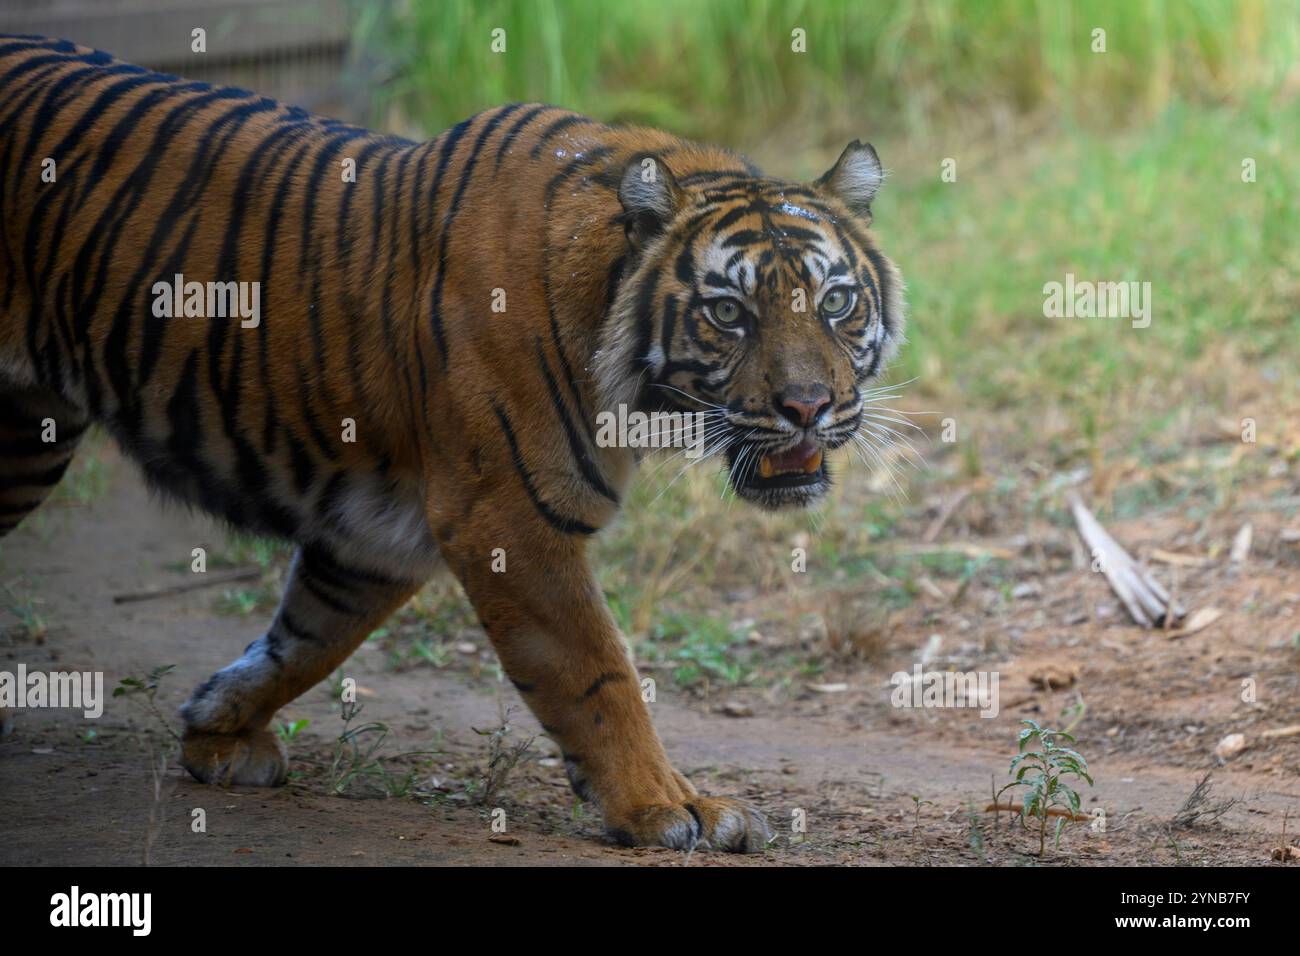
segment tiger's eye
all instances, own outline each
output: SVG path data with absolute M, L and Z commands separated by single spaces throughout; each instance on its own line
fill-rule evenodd
M 739 322 L 742 316 L 742 310 L 740 305 L 735 299 L 727 298 L 721 298 L 712 303 L 712 310 L 715 318 L 721 325 L 733 325 Z
M 847 312 L 852 300 L 848 291 L 844 289 L 834 289 L 827 293 L 822 302 L 822 310 L 828 317 L 837 317 Z

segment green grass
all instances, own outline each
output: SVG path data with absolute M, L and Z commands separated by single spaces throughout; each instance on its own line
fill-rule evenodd
M 472 3 L 420 0 L 394 5 L 364 1 L 364 38 L 390 69 L 386 101 L 397 104 L 425 131 L 437 131 L 483 108 L 512 100 L 543 99 L 606 119 L 666 126 L 686 135 L 727 140 L 739 147 L 792 121 L 820 136 L 893 124 L 924 132 L 960 117 L 1003 107 L 1019 112 L 1047 109 L 1125 122 L 1158 112 L 1177 94 L 1207 103 L 1237 102 L 1251 91 L 1280 83 L 1300 50 L 1300 8 L 1294 0 L 1147 2 L 1107 0 L 1075 5 L 1047 0 L 950 0 L 943 2 L 832 0 L 653 0 L 476 0 Z M 1106 29 L 1107 53 L 1092 53 L 1092 30 Z M 506 52 L 492 52 L 492 30 L 505 29 Z M 806 53 L 792 50 L 795 28 L 805 31 Z
M 654 629 L 652 639 L 644 642 L 640 649 L 641 655 L 647 660 L 671 665 L 671 676 L 679 686 L 691 687 L 710 681 L 727 685 L 739 684 L 748 676 L 749 668 L 740 649 L 745 644 L 745 636 L 734 624 L 721 617 L 670 612 L 663 615 Z
M 1300 166 L 1285 157 L 1286 144 L 1300 138 L 1300 118 L 1293 109 L 1285 122 L 1267 108 L 1195 110 L 1175 104 L 1147 129 L 1103 138 L 1076 128 L 1059 130 L 1046 142 L 1028 136 L 1013 154 L 947 185 L 919 163 L 903 163 L 878 209 L 878 230 L 909 280 L 913 328 L 897 372 L 902 377 L 918 376 L 938 394 L 959 395 L 964 406 L 1020 409 L 1031 421 L 1041 415 L 1043 401 L 1059 403 L 1069 411 L 1066 423 L 1084 437 L 1110 431 L 1120 418 L 1141 425 L 1131 401 L 1136 397 L 1154 418 L 1169 412 L 1169 395 L 1217 384 L 1183 374 L 1207 356 L 1264 365 L 1293 352 L 1300 315 L 1295 307 L 1300 250 L 1283 224 L 1300 216 Z M 1150 281 L 1154 305 L 1151 327 L 1137 330 L 1121 319 L 1044 318 L 1044 283 L 1063 280 L 1067 271 L 1080 279 Z M 1254 157 L 1261 172 L 1253 184 L 1240 180 L 1241 157 Z M 1158 395 L 1133 395 L 1154 378 L 1165 378 Z M 937 410 L 961 419 L 959 407 Z

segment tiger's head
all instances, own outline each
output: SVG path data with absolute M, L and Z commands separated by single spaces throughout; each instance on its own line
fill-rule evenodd
M 808 505 L 822 497 L 831 485 L 826 453 L 852 440 L 864 419 L 865 390 L 901 343 L 904 323 L 903 283 L 895 267 L 877 248 L 867 229 L 883 171 L 874 148 L 854 141 L 825 175 L 807 185 L 739 173 L 694 173 L 677 180 L 663 162 L 647 155 L 634 158 L 624 173 L 619 194 L 630 253 L 602 337 L 597 366 L 604 396 L 616 396 L 641 410 L 689 412 L 703 422 L 703 455 L 724 460 L 729 482 L 739 497 L 768 508 Z

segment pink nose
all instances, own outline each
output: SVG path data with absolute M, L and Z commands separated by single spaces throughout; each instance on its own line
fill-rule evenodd
M 828 389 L 820 385 L 812 386 L 792 386 L 785 389 L 775 397 L 775 404 L 778 411 L 795 425 L 803 427 L 811 426 L 823 410 L 831 404 L 831 397 Z

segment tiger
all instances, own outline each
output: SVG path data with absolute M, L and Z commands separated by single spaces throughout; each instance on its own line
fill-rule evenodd
M 157 492 L 246 532 L 288 540 L 293 548 L 282 598 L 267 629 L 185 701 L 179 763 L 200 783 L 270 787 L 285 783 L 289 754 L 270 724 L 277 711 L 323 680 L 442 567 L 458 579 L 509 680 L 558 749 L 572 790 L 597 810 L 611 844 L 754 853 L 773 839 L 763 813 L 743 800 L 702 794 L 672 764 L 653 726 L 633 658 L 586 556 L 591 540 L 614 521 L 646 449 L 596 439 L 599 415 L 619 409 L 705 416 L 708 448 L 735 496 L 763 509 L 815 506 L 832 486 L 827 457 L 856 436 L 870 385 L 898 349 L 905 327 L 903 280 L 869 229 L 884 170 L 874 148 L 854 139 L 825 174 L 809 184 L 769 177 L 743 155 L 648 128 L 605 124 L 548 104 L 516 102 L 476 114 L 423 143 L 370 132 L 251 93 L 158 73 L 65 40 L 4 35 L 0 60 L 0 536 L 11 531 L 56 487 L 88 426 L 101 425 Z

